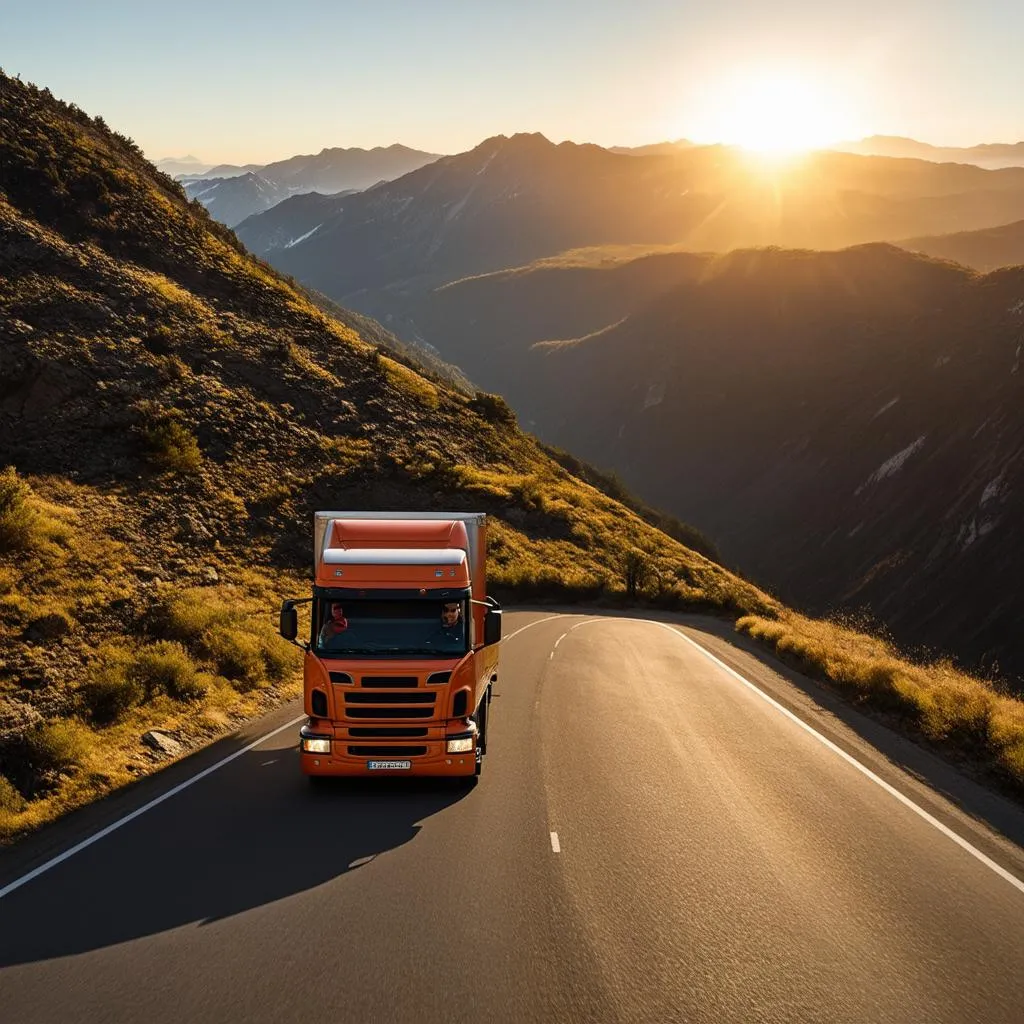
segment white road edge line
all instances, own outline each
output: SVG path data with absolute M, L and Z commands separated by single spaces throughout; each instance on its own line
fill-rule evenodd
M 290 721 L 205 769 L 75 845 L 0 889 L 0 900 L 17 889 L 138 817 L 231 762 L 259 746 L 267 740 L 305 720 L 307 716 L 303 715 Z
M 970 843 L 830 740 L 718 658 L 686 634 L 665 623 L 654 622 L 659 626 L 684 640 L 738 681 L 748 688 L 876 784 L 1021 892 L 1024 893 L 1024 882 L 998 864 Z
M 561 852 L 560 843 L 557 832 L 551 830 L 550 835 L 550 840 L 553 853 L 557 854 Z
M 59 864 L 170 798 L 281 732 L 304 720 L 307 716 L 303 714 L 260 738 L 176 786 L 165 793 L 106 827 L 0 889 L 0 899 Z M 508 640 L 534 625 L 564 616 L 553 615 L 527 624 L 503 639 Z

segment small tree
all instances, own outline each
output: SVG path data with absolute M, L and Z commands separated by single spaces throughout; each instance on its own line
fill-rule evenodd
M 629 549 L 623 559 L 622 567 L 627 595 L 631 600 L 635 599 L 638 593 L 647 583 L 651 575 L 651 567 L 650 562 L 646 554 L 638 549 Z

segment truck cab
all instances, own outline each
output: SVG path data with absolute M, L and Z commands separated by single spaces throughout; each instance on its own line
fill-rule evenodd
M 280 635 L 304 648 L 304 703 L 308 720 L 300 731 L 301 767 L 307 776 L 396 775 L 479 776 L 486 750 L 490 700 L 496 680 L 501 624 L 501 607 L 486 595 L 486 518 L 474 513 L 317 512 L 314 521 L 314 583 L 312 597 L 284 601 L 281 611 Z M 309 604 L 309 639 L 298 643 L 298 604 Z

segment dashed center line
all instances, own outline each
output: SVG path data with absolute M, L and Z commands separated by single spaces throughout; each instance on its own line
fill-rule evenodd
M 558 834 L 556 831 L 550 831 L 550 839 L 552 850 L 555 854 L 561 853 L 561 849 Z

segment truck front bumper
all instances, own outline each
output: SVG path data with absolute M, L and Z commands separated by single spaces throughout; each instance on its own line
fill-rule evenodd
M 470 728 L 461 727 L 459 732 L 415 742 L 399 743 L 394 740 L 376 742 L 339 736 L 304 726 L 300 731 L 300 764 L 304 774 L 316 776 L 468 776 L 476 774 L 478 757 L 477 730 L 474 722 Z M 462 740 L 461 747 L 467 739 L 471 740 L 471 749 L 448 752 L 448 743 L 452 740 Z M 327 740 L 328 750 L 305 750 L 306 740 Z

